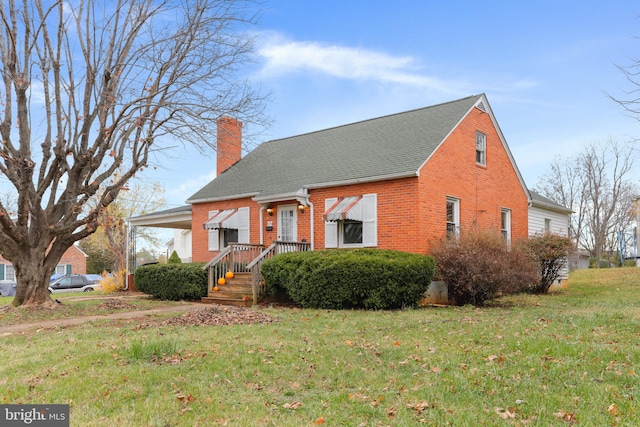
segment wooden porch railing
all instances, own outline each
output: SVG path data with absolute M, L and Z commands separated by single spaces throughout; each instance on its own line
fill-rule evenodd
M 252 272 L 252 280 L 253 302 L 254 306 L 265 295 L 266 291 L 264 284 L 264 280 L 261 271 L 261 266 L 264 261 L 267 260 L 280 253 L 289 252 L 310 251 L 310 244 L 307 242 L 288 242 L 276 241 L 266 249 L 247 266 L 247 271 Z
M 254 260 L 264 249 L 265 245 L 243 244 L 232 243 L 223 250 L 202 268 L 208 270 L 208 292 L 211 293 L 217 284 L 219 278 L 223 278 L 228 271 L 235 273 L 248 271 L 245 267 Z
M 251 272 L 251 278 L 253 298 L 253 305 L 257 304 L 264 296 L 266 291 L 263 281 L 263 277 L 260 270 L 263 262 L 277 254 L 286 252 L 309 251 L 311 245 L 307 242 L 288 242 L 276 241 L 266 249 L 264 245 L 242 244 L 233 243 L 228 246 L 202 268 L 208 270 L 208 290 L 210 294 L 216 285 L 219 278 L 225 277 L 226 272 L 231 271 L 235 273 L 244 272 Z

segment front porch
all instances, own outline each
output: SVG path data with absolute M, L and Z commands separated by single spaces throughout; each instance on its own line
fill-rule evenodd
M 254 244 L 243 244 L 233 243 L 226 247 L 214 258 L 202 268 L 208 270 L 208 289 L 207 296 L 202 298 L 202 302 L 219 304 L 224 305 L 249 306 L 258 304 L 266 295 L 266 289 L 261 272 L 261 266 L 264 261 L 278 254 L 286 252 L 309 251 L 312 246 L 307 242 L 292 242 L 276 241 L 269 246 Z

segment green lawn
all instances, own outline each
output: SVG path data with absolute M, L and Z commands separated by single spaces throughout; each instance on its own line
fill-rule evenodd
M 603 269 L 572 272 L 569 288 L 546 296 L 518 296 L 502 299 L 486 307 L 438 308 L 385 312 L 273 309 L 262 310 L 278 320 L 268 324 L 224 326 L 159 326 L 160 319 L 145 320 L 145 324 L 121 321 L 2 336 L 0 348 L 0 398 L 3 403 L 70 403 L 72 426 L 313 426 L 377 426 L 444 425 L 629 426 L 640 425 L 640 269 Z

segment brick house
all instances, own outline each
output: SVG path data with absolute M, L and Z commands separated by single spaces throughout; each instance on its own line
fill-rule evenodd
M 74 245 L 66 250 L 55 270 L 55 274 L 85 274 L 86 270 L 87 254 L 78 247 Z M 15 280 L 15 274 L 13 266 L 11 262 L 5 259 L 0 254 L 0 280 Z
M 195 262 L 217 263 L 233 241 L 247 246 L 242 251 L 246 256 L 249 246 L 264 248 L 275 242 L 298 242 L 311 250 L 346 247 L 370 247 L 428 254 L 433 243 L 450 234 L 477 227 L 501 232 L 507 241 L 528 237 L 530 215 L 544 216 L 544 209 L 551 209 L 528 191 L 485 95 L 481 94 L 445 103 L 263 143 L 245 157 L 241 156 L 242 124 L 234 118 L 224 117 L 218 121 L 217 177 L 190 197 L 187 206 L 175 209 L 179 215 L 169 210 L 129 219 L 129 225 L 148 225 L 191 230 L 191 259 Z M 565 214 L 565 218 L 552 216 L 554 224 L 568 223 L 568 213 L 554 205 L 552 211 Z M 190 214 L 190 224 L 184 219 Z M 210 289 L 214 286 L 210 275 Z
M 445 235 L 476 226 L 502 231 L 508 240 L 527 236 L 529 194 L 485 96 L 481 94 L 451 102 L 264 143 L 241 159 L 241 123 L 225 117 L 219 122 L 218 176 L 187 200 L 192 209 L 192 260 L 208 261 L 229 242 L 269 244 L 273 241 L 306 241 L 315 249 L 339 247 L 373 247 L 427 254 L 432 243 Z

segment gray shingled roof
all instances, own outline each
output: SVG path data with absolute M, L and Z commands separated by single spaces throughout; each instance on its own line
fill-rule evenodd
M 572 210 L 546 197 L 545 197 L 538 193 L 530 189 L 529 189 L 532 205 L 553 210 L 564 213 L 572 213 Z
M 187 203 L 232 198 L 239 195 L 265 197 L 294 193 L 306 187 L 318 187 L 331 184 L 374 180 L 396 177 L 416 175 L 420 168 L 438 146 L 483 95 L 476 95 L 455 101 L 354 123 L 306 134 L 265 142 L 202 188 L 188 199 Z

